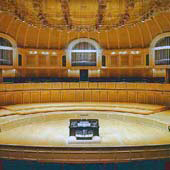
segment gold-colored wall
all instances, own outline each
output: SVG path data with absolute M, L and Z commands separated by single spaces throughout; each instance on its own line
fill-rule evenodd
M 80 69 L 89 69 L 89 77 L 153 77 L 157 77 L 156 71 L 154 69 L 154 76 L 153 75 L 153 71 L 152 67 L 146 66 L 146 56 L 149 52 L 149 49 L 134 49 L 114 50 L 117 54 L 112 54 L 112 50 L 103 50 L 103 54 L 106 58 L 106 66 L 102 67 L 88 66 L 87 67 L 81 66 L 75 66 L 77 67 L 71 66 L 70 68 L 71 62 L 65 67 L 62 66 L 62 55 L 66 55 L 64 50 L 60 50 L 34 49 L 18 48 L 18 53 L 22 55 L 22 66 L 0 66 L 3 71 L 2 77 L 80 77 Z M 130 53 L 134 50 L 138 50 L 140 53 L 136 55 Z M 120 51 L 125 51 L 128 53 L 124 55 L 119 54 Z M 158 73 L 158 77 L 163 77 L 166 75 Z M 42 52 L 48 52 L 48 55 L 43 55 Z M 35 52 L 38 54 L 30 54 L 30 52 Z M 55 56 L 51 54 L 56 53 Z M 67 61 L 67 63 L 69 62 L 71 61 Z
M 154 104 L 158 104 L 170 106 L 170 84 L 160 84 L 138 83 L 140 84 L 132 83 L 88 83 L 37 83 L 15 84 L 0 84 L 0 105 L 20 104 L 31 103 L 59 102 L 124 102 L 139 103 Z
M 89 69 L 89 77 L 146 77 L 150 78 L 155 77 L 166 77 L 166 69 L 170 67 L 170 66 L 158 66 L 152 65 L 146 66 L 146 55 L 150 53 L 148 48 L 136 49 L 126 49 L 114 50 L 115 54 L 112 54 L 113 50 L 103 50 L 102 55 L 106 56 L 106 66 L 99 66 L 101 67 L 95 66 L 71 66 L 71 63 L 66 62 L 68 65 L 65 67 L 62 66 L 62 56 L 66 54 L 65 50 L 56 50 L 40 49 L 36 49 L 18 48 L 18 54 L 22 54 L 22 66 L 18 66 L 18 62 L 17 55 L 14 60 L 15 65 L 11 66 L 5 66 L 1 65 L 0 68 L 1 72 L 0 77 L 76 77 L 80 77 L 80 69 Z M 131 54 L 132 51 L 139 51 L 139 54 Z M 126 50 L 127 54 L 120 54 L 118 53 Z M 48 55 L 43 55 L 42 52 L 48 52 Z M 30 52 L 35 52 L 38 54 L 30 54 Z

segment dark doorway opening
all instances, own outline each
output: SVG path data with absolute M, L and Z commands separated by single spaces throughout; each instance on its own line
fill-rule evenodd
M 170 69 L 167 69 L 167 71 L 166 75 L 167 73 L 166 78 L 166 82 L 169 83 L 170 83 Z
M 88 81 L 88 70 L 80 70 L 80 81 Z

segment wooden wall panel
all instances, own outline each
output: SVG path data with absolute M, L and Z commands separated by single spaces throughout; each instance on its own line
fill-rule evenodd
M 49 90 L 44 90 L 46 91 L 41 91 L 40 100 L 41 103 L 46 103 L 51 102 L 51 95 Z
M 127 83 L 126 86 L 127 89 L 136 89 L 137 87 L 135 83 Z
M 40 99 L 40 91 L 31 91 L 31 103 L 40 103 L 41 102 Z
M 51 100 L 50 98 L 51 102 L 61 102 L 61 91 L 59 90 L 51 90 L 50 97 L 51 95 Z
M 11 91 L 15 90 L 15 85 L 11 84 L 5 84 L 5 90 L 9 91 L 13 90 Z
M 170 92 L 165 92 L 161 93 L 163 94 L 163 101 L 164 105 L 170 106 Z
M 75 102 L 83 102 L 84 100 L 84 94 L 82 90 L 75 90 Z
M 47 63 L 46 60 L 47 57 L 43 55 L 39 55 L 41 56 L 38 56 L 38 66 L 46 66 Z
M 51 88 L 54 89 L 61 89 L 62 87 L 62 83 L 49 83 L 51 84 Z
M 5 105 L 6 103 L 6 96 L 5 98 L 6 92 L 0 92 L 0 105 Z
M 52 83 L 41 83 L 40 85 L 40 89 L 52 89 Z
M 126 83 L 117 83 L 116 85 L 115 83 L 115 88 L 118 89 L 126 89 L 127 87 Z
M 31 103 L 31 92 L 27 91 L 29 92 L 23 92 L 23 104 Z
M 98 83 L 89 83 L 89 88 L 97 88 L 98 87 Z
M 146 101 L 144 102 L 150 104 L 155 104 L 155 97 L 154 92 L 145 92 L 146 99 L 145 97 Z
M 79 87 L 82 88 L 88 88 L 89 87 L 89 83 L 87 82 L 81 82 L 80 84 L 79 82 Z
M 37 70 L 36 72 L 38 77 L 48 77 L 49 75 L 49 70 L 47 69 L 43 69 L 41 70 Z
M 50 65 L 51 66 L 57 66 L 58 64 L 58 57 L 56 56 L 49 56 L 50 62 L 49 61 Z
M 145 101 L 145 93 L 142 91 L 138 91 L 137 94 L 137 101 L 140 103 L 145 103 L 146 99 Z
M 140 56 L 132 56 L 133 66 L 139 66 L 143 64 L 142 61 L 142 57 Z
M 28 103 L 37 103 L 60 102 L 126 102 L 135 103 L 135 102 L 139 103 L 158 104 L 170 106 L 170 89 L 169 84 L 149 84 L 145 83 L 141 84 L 125 83 L 88 83 L 39 83 L 17 84 L 5 84 L 1 84 L 0 99 L 0 105 L 4 105 Z
M 61 93 L 61 101 L 64 102 L 71 102 L 75 101 L 75 91 L 73 90 L 62 90 Z
M 117 102 L 118 100 L 118 92 L 116 90 L 112 91 L 110 91 L 112 90 L 108 91 L 108 101 L 111 102 Z
M 37 75 L 36 72 L 37 74 L 36 70 L 26 70 L 25 75 L 27 77 L 37 77 Z
M 100 94 L 99 99 L 99 101 L 102 102 L 107 102 L 108 100 L 108 94 L 107 90 L 100 90 L 99 96 Z
M 29 66 L 36 66 L 37 62 L 36 64 L 36 56 L 32 55 L 28 55 L 26 58 L 26 65 Z
M 155 98 L 155 104 L 160 103 L 158 104 L 164 105 L 162 92 L 154 92 Z
M 113 67 L 114 65 L 114 67 L 118 66 L 119 62 L 119 60 L 118 56 L 111 56 L 110 59 L 110 66 Z
M 121 66 L 128 66 L 129 64 L 129 56 L 124 55 L 126 56 L 121 56 Z
M 57 70 L 55 70 L 51 69 L 53 70 L 48 70 L 49 72 L 49 77 L 56 77 L 54 78 L 59 77 L 59 74 Z
M 77 83 L 70 83 L 69 88 L 71 88 L 75 89 L 79 88 L 79 85 L 81 84 Z
M 125 90 L 121 91 L 118 91 L 118 101 L 121 102 L 128 102 L 128 94 L 126 90 L 124 91 Z
M 70 83 L 62 83 L 62 88 L 65 89 L 66 87 L 66 89 L 70 88 Z
M 99 88 L 105 89 L 106 88 L 106 84 L 108 83 L 102 82 L 100 83 L 98 83 L 98 88 L 101 89 Z
M 100 100 L 100 90 L 92 90 L 91 93 L 91 101 L 94 102 L 99 102 Z
M 85 90 L 83 95 L 84 97 L 84 101 L 86 102 L 90 102 L 91 100 L 91 92 L 93 91 L 89 90 Z
M 75 77 L 79 78 L 80 76 L 80 70 L 68 70 L 68 77 Z
M 17 91 L 19 92 L 14 92 L 13 96 L 14 94 L 13 98 L 14 100 L 14 104 L 19 104 L 23 103 L 23 92 L 21 92 Z
M 135 91 L 128 91 L 128 102 L 131 103 L 135 103 L 137 100 L 137 92 Z
M 10 105 L 14 104 L 14 93 L 13 92 L 9 92 L 5 94 L 5 103 L 6 105 Z

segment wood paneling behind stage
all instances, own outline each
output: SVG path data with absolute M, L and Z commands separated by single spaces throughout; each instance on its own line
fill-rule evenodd
M 0 105 L 18 104 L 33 103 L 57 102 L 122 102 L 139 103 L 154 104 L 158 104 L 170 106 L 170 84 L 150 84 L 144 83 L 140 84 L 120 83 L 88 83 L 38 83 L 16 84 L 0 84 Z

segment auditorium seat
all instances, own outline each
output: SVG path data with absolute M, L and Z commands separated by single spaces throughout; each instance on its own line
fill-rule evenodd
M 81 80 L 78 78 L 71 78 L 65 77 L 61 78 L 51 77 L 30 77 L 24 78 L 20 77 L 10 78 L 5 77 L 7 78 L 3 78 L 3 82 L 6 83 L 28 83 L 35 82 L 33 83 L 46 82 L 78 82 Z M 149 78 L 131 77 L 132 78 L 126 77 L 119 77 L 121 78 L 115 77 L 101 77 L 99 78 L 89 78 L 88 81 L 91 82 L 131 82 L 135 83 L 139 82 L 154 83 L 164 83 L 165 81 L 165 79 L 163 78 Z

